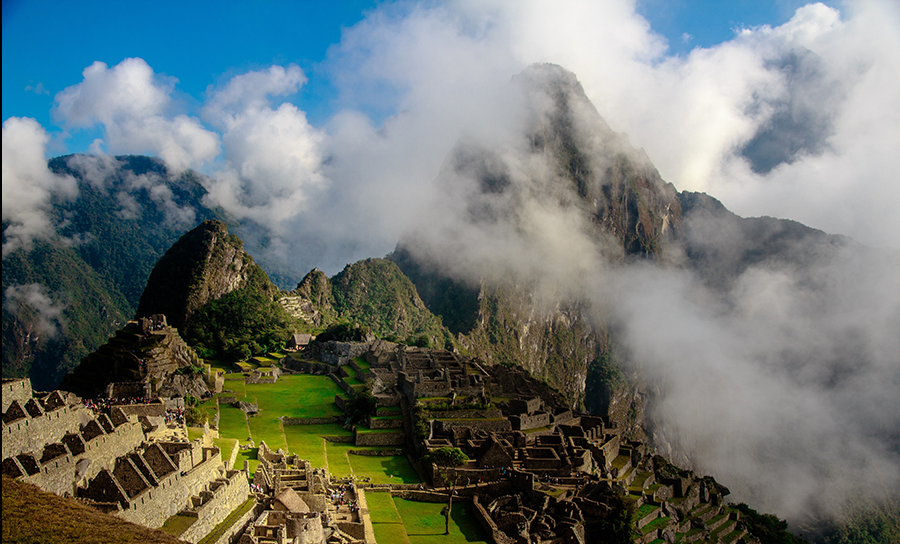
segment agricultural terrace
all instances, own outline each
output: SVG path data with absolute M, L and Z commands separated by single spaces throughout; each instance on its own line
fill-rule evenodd
M 340 423 L 308 425 L 283 425 L 279 417 L 298 418 L 322 418 L 340 416 L 341 412 L 333 402 L 336 395 L 345 395 L 329 377 L 309 375 L 283 375 L 273 384 L 245 384 L 242 374 L 228 374 L 225 381 L 225 392 L 203 403 L 199 408 L 214 422 L 217 409 L 219 439 L 237 439 L 240 444 L 246 445 L 251 437 L 256 447 L 263 440 L 272 450 L 283 449 L 310 461 L 313 466 L 325 467 L 335 477 L 355 476 L 359 478 L 369 478 L 372 483 L 422 483 L 421 479 L 405 455 L 374 456 L 351 453 L 395 449 L 384 447 L 355 446 L 352 442 L 336 442 L 328 439 L 347 440 L 354 432 L 343 428 Z M 256 404 L 260 412 L 249 416 L 235 406 L 217 403 L 217 398 L 234 396 L 236 400 Z M 245 460 L 249 461 L 252 473 L 257 467 L 257 448 L 237 451 L 236 467 L 242 467 Z M 230 445 L 222 450 L 230 452 L 232 442 L 222 442 Z M 361 427 L 360 432 L 375 432 Z

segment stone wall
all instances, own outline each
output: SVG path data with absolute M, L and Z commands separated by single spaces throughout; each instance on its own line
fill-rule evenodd
M 219 538 L 209 544 L 235 544 L 239 540 L 241 536 L 251 525 L 254 520 L 265 511 L 265 505 L 257 502 L 253 507 L 240 517 L 227 529 L 223 533 Z
M 188 449 L 181 449 L 176 452 L 177 461 L 176 470 L 157 480 L 157 486 L 150 481 L 144 480 L 145 488 L 133 496 L 125 489 L 128 499 L 120 517 L 151 528 L 158 528 L 169 518 L 186 507 L 190 507 L 196 498 L 213 497 L 207 487 L 219 479 L 224 469 L 218 448 L 203 448 L 199 440 L 190 444 Z M 233 471 L 236 475 L 231 477 L 247 479 L 241 471 Z M 200 458 L 195 464 L 195 452 L 199 452 Z M 174 447 L 168 450 L 175 451 Z M 119 482 L 118 475 L 114 474 Z
M 510 416 L 510 421 L 514 430 L 526 430 L 549 426 L 550 424 L 550 414 L 546 412 L 538 412 L 531 415 L 523 414 L 516 416 Z
M 354 389 L 336 374 L 329 374 L 332 380 L 347 394 L 354 397 L 356 393 Z
M 139 404 L 125 405 L 119 407 L 126 415 L 160 417 L 165 416 L 166 410 L 166 405 L 163 403 L 153 403 L 149 404 Z
M 131 419 L 123 419 L 124 415 L 118 414 L 116 427 L 105 414 L 95 420 L 91 420 L 80 428 L 76 425 L 71 428 L 56 442 L 50 442 L 41 446 L 37 450 L 21 453 L 14 457 L 7 458 L 11 468 L 21 467 L 24 481 L 34 484 L 46 491 L 62 495 L 74 495 L 76 485 L 89 480 L 98 474 L 103 468 L 111 468 L 117 459 L 138 447 L 145 438 L 140 424 Z M 76 408 L 82 412 L 79 417 L 91 414 L 88 410 Z M 7 461 L 3 461 L 6 470 Z M 28 470 L 30 466 L 37 468 Z M 10 472 L 9 476 L 17 476 Z
M 476 429 L 480 429 L 488 432 L 495 431 L 509 431 L 513 429 L 510 422 L 506 417 L 501 419 L 453 419 L 435 420 L 443 432 L 448 432 L 452 429 L 458 427 L 468 427 Z
M 23 404 L 32 398 L 32 390 L 31 383 L 29 378 L 15 379 L 4 379 L 2 381 L 2 412 L 5 413 L 12 401 L 19 401 L 20 404 Z
M 423 417 L 430 419 L 498 419 L 503 417 L 502 411 L 493 409 L 491 410 L 426 410 L 422 412 Z
M 400 448 L 396 449 L 376 450 L 348 450 L 349 454 L 364 456 L 395 456 L 404 455 L 404 449 Z
M 309 425 L 328 424 L 340 422 L 341 418 L 338 416 L 330 416 L 332 417 L 314 418 L 297 418 L 281 417 L 282 424 L 286 426 L 301 425 Z
M 480 502 L 480 500 L 477 495 L 472 498 L 476 517 L 484 530 L 495 544 L 515 544 L 515 540 L 511 538 L 499 529 L 484 507 Z
M 318 362 L 305 360 L 296 359 L 292 357 L 287 357 L 283 359 L 281 364 L 288 369 L 297 371 L 301 373 L 319 375 L 330 374 L 336 372 L 338 367 Z
M 45 444 L 57 442 L 68 432 L 77 428 L 82 421 L 90 418 L 91 414 L 83 408 L 64 405 L 47 410 L 35 399 L 31 398 L 23 404 L 16 400 L 12 400 L 3 415 L 2 444 L 2 455 L 4 459 L 21 453 L 42 450 Z M 59 395 L 56 391 L 50 395 Z
M 380 429 L 398 429 L 403 428 L 403 421 L 402 417 L 398 418 L 391 418 L 387 419 L 370 416 L 368 418 L 368 427 L 373 430 Z
M 405 444 L 405 435 L 402 433 L 357 433 L 355 443 L 358 446 L 397 446 Z
M 199 520 L 189 527 L 179 538 L 192 543 L 196 543 L 204 537 L 237 508 L 245 502 L 250 494 L 250 488 L 245 474 L 241 471 L 231 471 L 226 474 L 227 478 L 221 478 L 210 483 L 210 490 L 211 496 L 195 510 Z

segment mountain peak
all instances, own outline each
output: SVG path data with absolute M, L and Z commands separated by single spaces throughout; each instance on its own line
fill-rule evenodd
M 158 314 L 164 314 L 172 326 L 180 329 L 192 314 L 210 300 L 214 300 L 246 285 L 252 268 L 257 266 L 250 255 L 244 251 L 242 241 L 236 236 L 229 233 L 225 222 L 209 219 L 182 236 L 162 257 L 151 274 L 139 304 L 137 318 Z

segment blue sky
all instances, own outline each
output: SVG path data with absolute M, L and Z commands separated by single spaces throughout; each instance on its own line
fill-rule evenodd
M 3 119 L 13 116 L 33 117 L 50 130 L 59 130 L 51 114 L 55 94 L 81 80 L 81 71 L 97 60 L 112 66 L 129 57 L 141 57 L 158 73 L 178 78 L 177 90 L 190 108 L 203 99 L 207 87 L 240 73 L 273 65 L 298 64 L 310 80 L 291 101 L 304 109 L 313 125 L 322 125 L 336 109 L 336 93 L 323 66 L 329 48 L 340 41 L 342 29 L 351 27 L 382 2 L 366 0 L 275 2 L 217 2 L 213 10 L 210 3 L 160 1 L 146 2 L 3 0 L 2 95 Z M 733 38 L 735 28 L 784 23 L 803 2 L 782 0 L 729 0 L 725 1 L 643 0 L 637 3 L 637 12 L 649 21 L 653 31 L 667 38 L 670 54 L 685 55 L 695 47 L 709 47 Z M 70 151 L 84 151 L 97 132 L 76 135 L 66 146 Z

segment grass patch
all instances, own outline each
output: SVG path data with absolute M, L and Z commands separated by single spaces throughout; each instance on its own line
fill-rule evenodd
M 252 480 L 253 475 L 258 465 L 258 448 L 251 448 L 253 449 L 239 450 L 236 457 L 235 466 L 238 469 L 243 469 L 244 461 L 249 461 L 249 476 Z
M 264 412 L 248 418 L 250 426 L 250 433 L 254 440 L 258 444 L 264 440 L 270 450 L 287 449 L 287 445 L 281 423 L 272 412 Z
M 166 533 L 174 536 L 178 536 L 185 532 L 185 531 L 199 519 L 196 517 L 176 514 L 165 521 L 160 530 Z
M 273 384 L 245 384 L 245 396 L 254 398 L 262 411 L 271 411 L 274 417 L 281 416 L 296 418 L 327 417 L 341 415 L 340 410 L 333 404 L 334 396 L 343 392 L 332 380 L 324 376 L 304 375 L 283 375 Z
M 417 502 L 396 498 L 394 502 L 406 529 L 410 544 L 454 544 L 468 542 L 488 542 L 488 537 L 479 525 L 473 512 L 474 508 L 472 504 L 458 502 L 454 504 L 451 512 L 450 535 L 444 535 L 445 519 L 440 513 L 445 503 L 429 503 Z
M 366 491 L 366 498 L 372 522 L 375 523 L 397 523 L 401 525 L 402 521 L 391 496 L 390 492 L 376 492 Z
M 347 436 L 352 435 L 352 431 L 345 430 L 339 424 L 323 424 L 321 425 L 288 425 L 283 427 L 289 451 L 295 453 L 303 459 L 307 459 L 315 467 L 324 467 L 326 463 L 325 443 L 324 436 Z
M 362 370 L 367 370 L 371 368 L 371 364 L 361 357 L 358 357 L 353 359 L 354 363 Z
M 372 483 L 382 483 L 386 484 L 395 483 L 412 484 L 423 483 L 405 455 L 401 456 L 367 456 L 350 454 L 349 459 L 355 475 L 371 478 Z
M 277 362 L 277 359 L 272 358 L 264 356 L 256 356 L 250 359 L 260 367 L 270 367 Z
M 226 464 L 228 462 L 234 449 L 238 448 L 238 442 L 233 438 L 214 438 L 213 441 L 214 445 L 220 448 L 222 461 Z
M 376 541 L 386 543 L 409 543 L 406 532 L 399 514 L 389 493 L 382 492 L 378 493 L 367 492 L 366 497 L 375 535 Z
M 233 438 L 238 439 L 241 443 L 246 442 L 247 438 L 251 436 L 245 413 L 241 410 L 230 405 L 219 405 L 219 434 L 221 438 Z
M 357 427 L 357 434 L 402 434 L 404 429 L 373 429 L 363 428 Z
M 188 439 L 192 441 L 203 436 L 203 427 L 187 427 L 187 431 Z
M 328 465 L 328 471 L 334 476 L 340 478 L 349 477 L 352 473 L 352 468 L 348 456 L 348 450 L 354 447 L 352 444 L 326 442 L 325 446 Z

